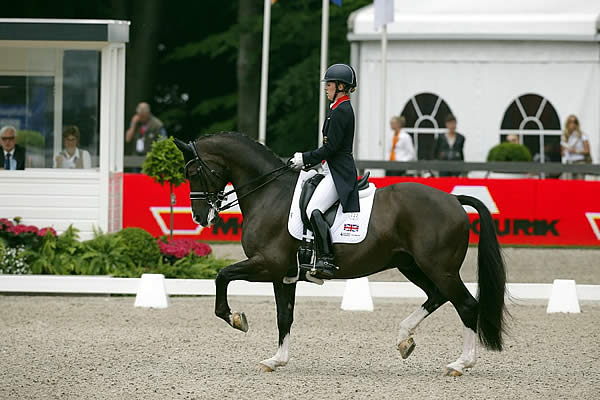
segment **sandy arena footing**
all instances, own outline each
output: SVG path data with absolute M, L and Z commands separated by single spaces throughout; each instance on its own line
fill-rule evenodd
M 157 310 L 133 308 L 134 297 L 84 297 L 0 296 L 0 399 L 126 399 L 135 398 L 178 399 L 451 399 L 545 399 L 564 398 L 593 399 L 600 393 L 600 303 L 582 303 L 582 314 L 546 314 L 544 302 L 509 305 L 513 317 L 510 334 L 506 336 L 506 350 L 500 353 L 481 350 L 478 364 L 459 379 L 442 376 L 443 366 L 459 357 L 462 346 L 462 327 L 453 306 L 445 305 L 422 323 L 415 337 L 417 348 L 406 361 L 394 348 L 399 321 L 419 306 L 417 300 L 375 299 L 375 312 L 344 312 L 339 309 L 341 299 L 298 298 L 292 335 L 290 364 L 272 373 L 257 373 L 257 362 L 274 355 L 277 343 L 275 306 L 272 298 L 231 297 L 232 309 L 247 312 L 250 328 L 247 335 L 233 329 L 213 315 L 214 297 L 175 297 L 168 309 Z

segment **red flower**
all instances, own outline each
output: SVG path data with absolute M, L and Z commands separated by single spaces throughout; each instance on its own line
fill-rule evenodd
M 7 229 L 13 226 L 14 226 L 13 222 L 5 218 L 0 218 L 0 230 Z
M 163 255 L 171 256 L 178 259 L 187 256 L 192 251 L 199 256 L 204 256 L 210 254 L 212 250 L 209 245 L 192 239 L 175 239 L 168 242 L 169 243 L 165 243 L 160 240 L 158 242 L 159 249 Z
M 40 229 L 37 233 L 37 235 L 42 237 L 46 235 L 47 232 L 49 232 L 53 235 L 52 236 L 56 237 L 57 235 L 56 231 L 51 227 L 47 227 Z
M 7 231 L 17 235 L 24 233 L 32 233 L 37 234 L 39 230 L 37 227 L 30 225 L 15 225 L 13 226 L 8 228 Z

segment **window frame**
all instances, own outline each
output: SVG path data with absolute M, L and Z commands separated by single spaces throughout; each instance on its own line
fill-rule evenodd
M 510 134 L 516 134 L 519 139 L 519 143 L 523 145 L 523 135 L 538 136 L 539 140 L 539 145 L 540 163 L 545 163 L 545 143 L 544 136 L 559 136 L 563 133 L 559 126 L 559 130 L 553 129 L 545 129 L 540 117 L 547 104 L 551 107 L 552 111 L 555 113 L 560 125 L 560 118 L 556 107 L 545 97 L 537 93 L 528 92 L 520 95 L 510 102 L 502 115 L 499 132 L 500 140 L 502 140 L 502 137 Z M 519 124 L 519 129 L 502 129 L 502 125 L 507 113 L 514 102 L 521 115 L 522 119 Z M 541 98 L 538 108 L 533 116 L 527 114 L 521 100 L 525 96 L 532 95 Z M 534 122 L 539 129 L 524 129 L 528 122 Z
M 448 109 L 449 113 L 452 113 L 452 110 L 446 101 L 438 94 L 431 92 L 419 92 L 411 97 L 405 104 L 402 110 L 402 115 L 404 115 L 407 108 L 411 103 L 418 117 L 413 127 L 404 127 L 404 129 L 413 139 L 413 143 L 417 159 L 423 159 L 418 157 L 419 153 L 419 134 L 434 134 L 434 141 L 437 140 L 438 136 L 447 132 L 447 128 L 438 126 L 439 124 L 435 117 L 436 117 L 443 102 Z M 423 95 L 431 95 L 436 97 L 436 100 L 433 109 L 430 114 L 424 114 L 421 110 L 421 106 L 418 104 L 417 97 Z M 420 126 L 424 121 L 428 121 L 432 123 L 434 127 L 432 128 L 421 128 Z

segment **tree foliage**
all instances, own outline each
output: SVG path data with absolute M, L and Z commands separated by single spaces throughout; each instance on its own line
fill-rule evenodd
M 321 0 L 298 1 L 281 0 L 272 6 L 270 48 L 267 133 L 267 144 L 277 153 L 283 156 L 302 150 L 309 150 L 317 145 L 320 70 Z M 163 59 L 164 63 L 202 63 L 206 68 L 223 67 L 233 70 L 240 50 L 240 35 L 250 32 L 262 35 L 262 14 L 257 17 L 243 19 L 243 23 L 234 21 L 224 29 L 194 42 L 188 42 L 170 51 Z M 235 86 L 230 85 L 232 79 L 223 82 L 222 92 L 213 96 L 205 96 L 194 104 L 190 112 L 191 120 L 207 121 L 185 130 L 195 136 L 202 133 L 211 133 L 219 130 L 238 129 L 238 122 L 242 117 L 237 114 L 240 82 Z M 347 20 L 351 12 L 372 2 L 368 0 L 345 0 L 342 7 L 330 6 L 329 52 L 328 63 L 349 62 L 350 55 L 347 34 Z M 251 64 L 260 65 L 261 53 L 256 51 Z M 258 106 L 259 96 L 258 89 L 253 99 Z M 259 68 L 254 80 L 260 81 Z M 243 132 L 254 137 L 254 132 Z
M 153 142 L 151 150 L 147 155 L 142 168 L 142 172 L 152 178 L 158 183 L 162 185 L 167 183 L 176 187 L 186 181 L 183 170 L 184 162 L 183 155 L 176 146 L 171 136 L 170 138 Z
M 100 0 L 91 3 L 74 0 L 51 2 L 34 0 L 26 2 L 6 2 L 0 11 L 0 18 L 58 18 L 125 19 L 131 21 L 130 41 L 127 45 L 126 118 L 127 124 L 137 101 L 149 101 L 153 111 L 165 124 L 168 133 L 186 141 L 205 133 L 235 129 L 254 137 L 257 124 L 250 124 L 252 118 L 258 119 L 258 113 L 261 51 L 250 45 L 251 51 L 244 53 L 240 46 L 262 41 L 262 0 L 173 2 L 130 0 Z M 317 145 L 318 120 L 320 39 L 322 2 L 318 0 L 279 0 L 272 7 L 269 74 L 267 136 L 268 146 L 284 157 L 296 151 L 307 150 Z M 346 38 L 348 17 L 356 9 L 371 4 L 373 0 L 344 0 L 342 8 L 331 3 L 329 25 L 329 52 L 328 63 L 349 62 L 349 44 Z M 241 100 L 249 107 L 239 107 Z M 246 87 L 243 82 L 252 83 Z

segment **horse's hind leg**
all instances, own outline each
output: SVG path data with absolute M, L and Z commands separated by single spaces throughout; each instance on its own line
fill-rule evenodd
M 463 333 L 463 351 L 460 357 L 455 361 L 447 365 L 445 373 L 450 376 L 461 376 L 466 368 L 471 368 L 476 364 L 478 342 L 477 333 L 477 319 L 478 303 L 468 290 L 458 275 L 451 278 L 441 280 L 443 283 L 439 285 L 441 291 L 446 294 L 449 300 L 454 306 L 458 313 L 464 326 Z
M 274 282 L 274 288 L 277 310 L 277 321 L 279 333 L 279 345 L 276 354 L 271 358 L 261 361 L 259 365 L 259 370 L 265 372 L 271 372 L 278 368 L 286 365 L 289 359 L 288 349 L 289 343 L 291 326 L 293 322 L 293 315 L 294 309 L 296 284 L 284 284 L 281 282 Z
M 447 301 L 432 281 L 421 271 L 417 265 L 414 264 L 409 267 L 399 267 L 398 269 L 412 282 L 423 290 L 428 297 L 427 301 L 400 323 L 400 327 L 397 342 L 397 347 L 403 359 L 406 359 L 412 352 L 416 346 L 412 336 L 417 326 L 429 315 Z

